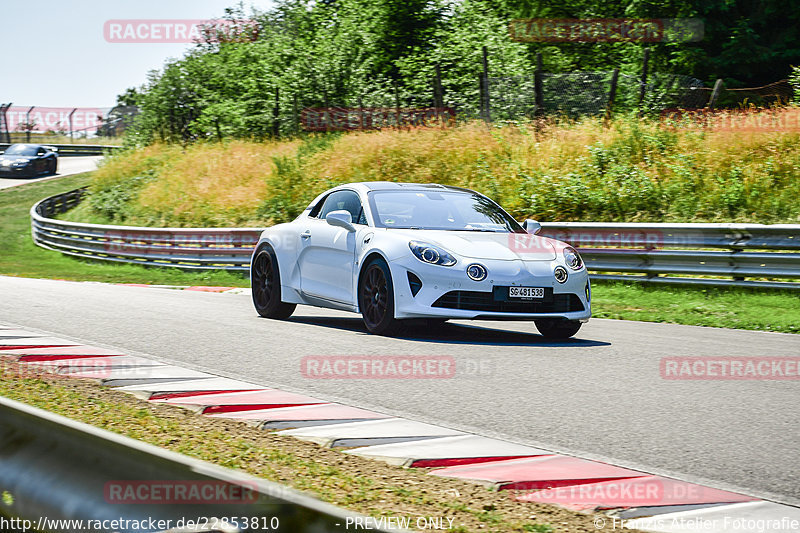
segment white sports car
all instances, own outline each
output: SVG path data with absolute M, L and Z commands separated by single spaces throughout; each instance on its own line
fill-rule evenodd
M 262 234 L 251 260 L 252 293 L 256 310 L 264 317 L 282 319 L 289 317 L 298 303 L 361 313 L 367 329 L 374 334 L 389 335 L 396 333 L 403 319 L 422 318 L 441 321 L 452 319 L 531 320 L 546 338 L 572 337 L 590 317 L 590 286 L 587 271 L 577 251 L 565 243 L 536 235 L 541 226 L 531 219 L 520 225 L 496 203 L 475 191 L 436 184 L 371 182 L 342 185 L 320 195 L 294 221 L 267 228 Z

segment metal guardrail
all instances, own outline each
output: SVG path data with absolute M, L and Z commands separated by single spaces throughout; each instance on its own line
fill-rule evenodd
M 657 283 L 751 286 L 800 289 L 800 282 L 774 281 L 800 278 L 800 225 L 723 224 L 595 223 L 551 222 L 542 224 L 541 234 L 568 242 L 578 248 L 594 279 L 617 279 Z M 75 223 L 51 219 L 52 215 L 68 210 L 79 202 L 85 192 L 81 189 L 45 199 L 31 209 L 33 240 L 40 246 L 72 255 L 102 260 L 191 269 L 222 269 L 247 271 L 252 252 L 262 230 L 257 228 L 148 228 Z
M 257 228 L 238 229 L 228 228 L 153 228 L 75 223 L 48 218 L 57 213 L 63 213 L 78 204 L 85 193 L 84 188 L 48 198 L 34 205 L 31 210 L 32 232 L 34 241 L 37 245 L 71 255 L 109 261 L 142 264 L 152 266 L 168 266 L 189 269 L 222 269 L 240 271 L 248 271 L 251 256 L 262 230 Z
M 729 286 L 757 286 L 762 287 L 800 289 L 800 283 L 774 280 L 800 278 L 800 225 L 780 224 L 775 225 L 722 223 L 716 224 L 694 223 L 604 223 L 554 222 L 542 224 L 541 234 L 567 242 L 578 248 L 589 270 L 596 273 L 609 272 L 614 274 L 594 274 L 592 278 L 649 282 L 667 284 L 687 284 Z
M 102 530 L 137 533 L 165 530 L 202 531 L 232 531 L 268 530 L 277 532 L 310 533 L 342 532 L 364 517 L 320 501 L 287 487 L 160 448 L 14 401 L 0 397 L 0 489 L 3 493 L 2 513 L 21 520 L 28 520 L 31 527 L 19 530 L 81 532 Z M 201 526 L 204 521 L 207 527 L 187 527 L 189 521 Z
M 58 149 L 59 156 L 80 156 L 103 155 L 121 148 L 120 146 L 100 145 L 66 144 L 59 144 L 39 143 L 48 146 L 52 146 Z M 7 143 L 0 143 L 0 151 L 5 151 L 11 144 Z

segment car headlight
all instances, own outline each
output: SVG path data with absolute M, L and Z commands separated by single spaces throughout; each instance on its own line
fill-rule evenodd
M 568 246 L 564 248 L 562 253 L 566 264 L 573 270 L 580 270 L 583 266 L 583 262 L 579 254 L 574 248 Z
M 456 263 L 456 259 L 442 248 L 424 242 L 414 241 L 410 241 L 409 246 L 413 254 L 421 261 L 425 263 L 446 266 L 451 266 Z

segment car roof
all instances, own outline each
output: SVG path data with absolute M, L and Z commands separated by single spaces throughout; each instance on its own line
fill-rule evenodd
M 434 189 L 447 190 L 462 192 L 475 192 L 468 189 L 453 186 L 443 185 L 435 183 L 407 183 L 383 181 L 376 181 L 372 182 L 359 182 L 342 185 L 336 188 L 356 188 L 368 191 L 398 191 L 402 190 L 409 191 L 417 191 Z
M 47 146 L 38 144 L 28 143 L 14 143 L 9 145 L 9 149 L 13 146 L 21 146 L 37 148 L 41 147 L 44 148 L 48 149 L 51 147 Z

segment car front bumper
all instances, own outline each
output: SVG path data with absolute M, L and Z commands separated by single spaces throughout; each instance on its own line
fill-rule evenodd
M 17 167 L 8 167 L 0 166 L 0 176 L 4 177 L 32 175 L 33 173 L 31 166 Z
M 547 261 L 460 259 L 456 265 L 449 267 L 426 264 L 412 256 L 389 262 L 394 286 L 396 318 L 450 318 L 504 320 L 520 320 L 540 318 L 561 318 L 584 321 L 591 317 L 591 296 L 588 274 L 585 267 L 577 272 L 567 268 L 568 278 L 563 284 L 556 281 L 553 273 L 556 266 L 565 266 L 557 260 Z M 508 288 L 512 286 L 540 287 L 545 289 L 545 298 L 522 300 L 508 297 Z M 466 275 L 467 266 L 477 262 L 487 269 L 488 276 L 482 281 L 474 281 Z M 414 296 L 409 277 L 409 271 L 421 281 L 422 286 Z

